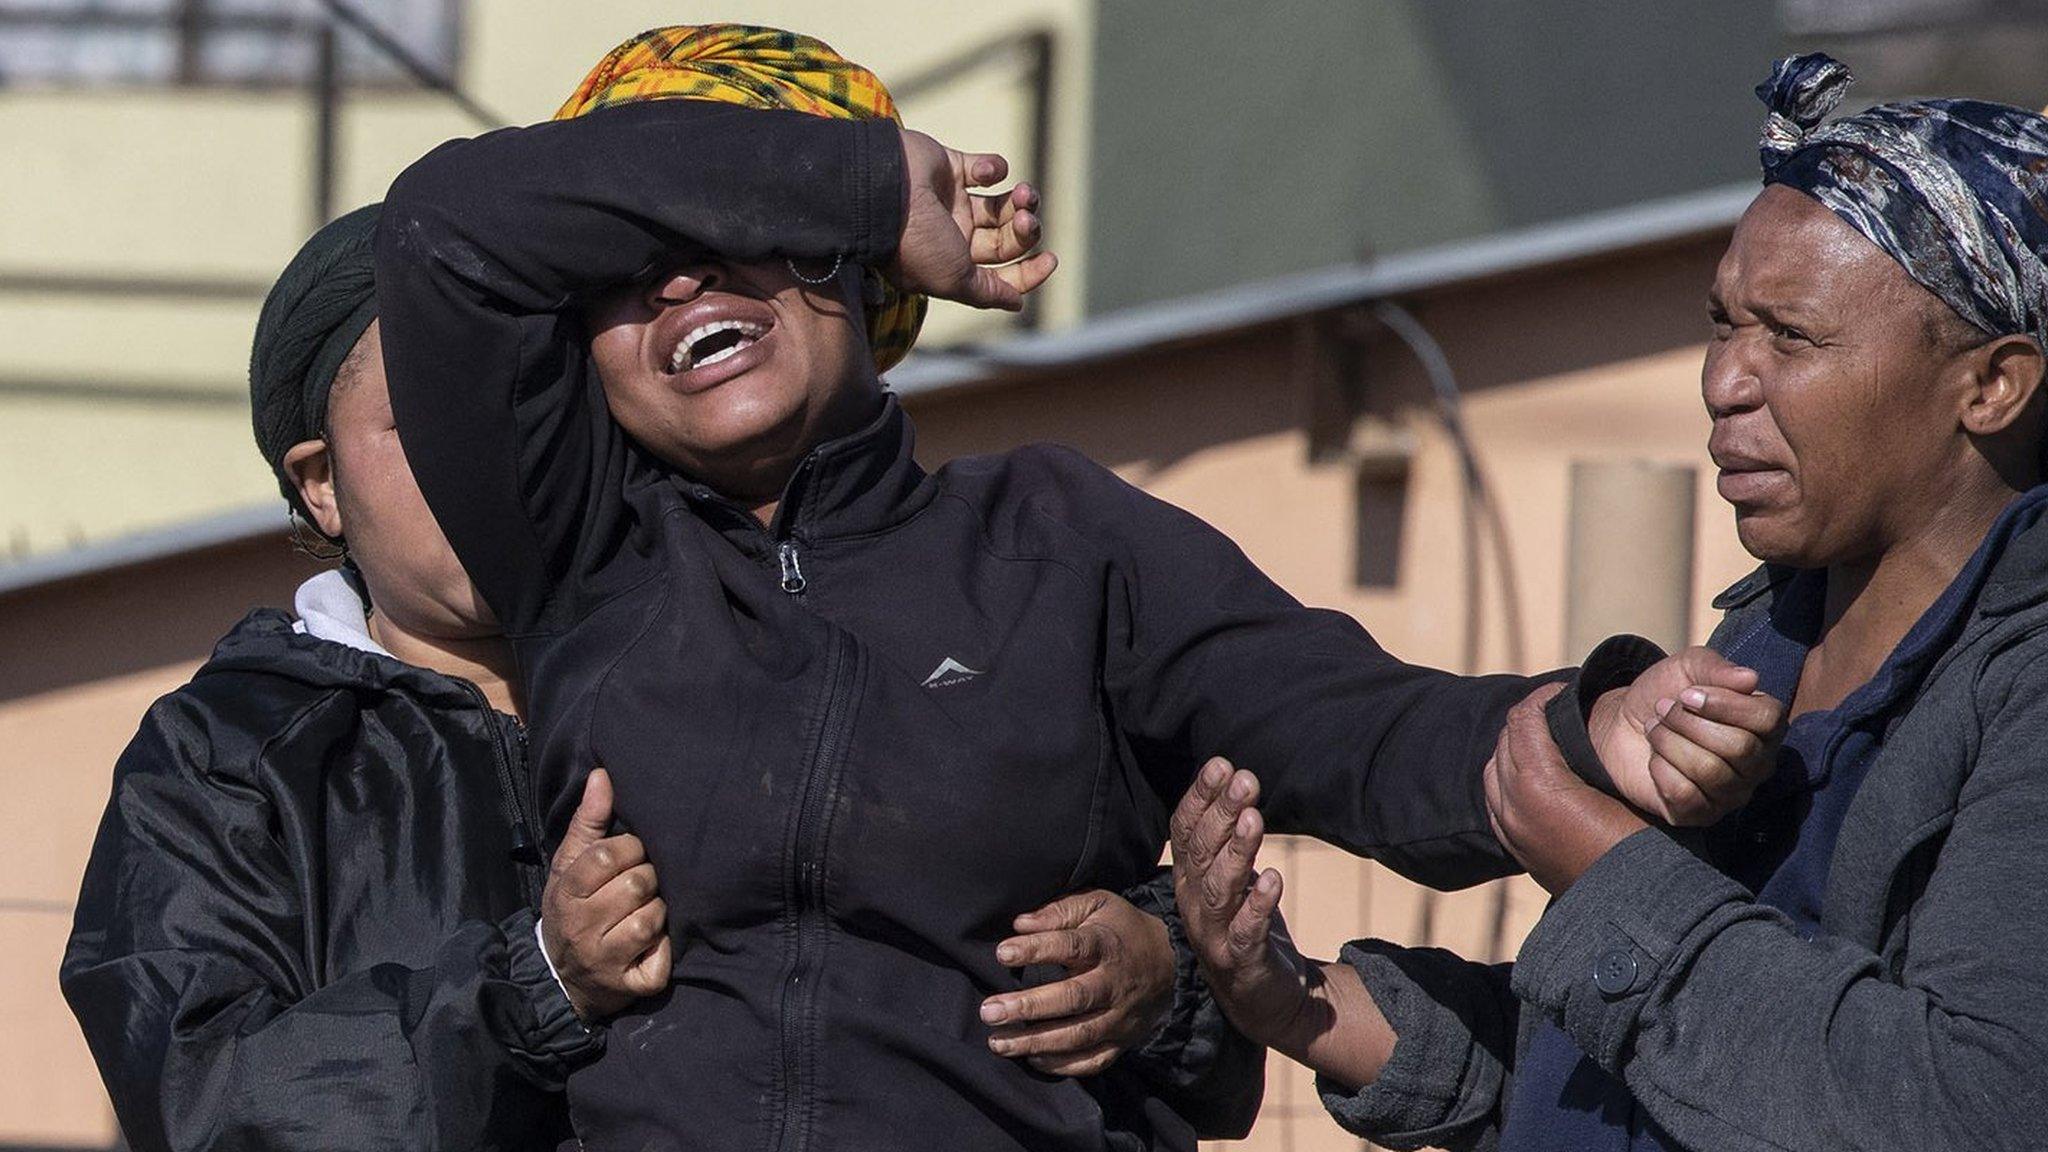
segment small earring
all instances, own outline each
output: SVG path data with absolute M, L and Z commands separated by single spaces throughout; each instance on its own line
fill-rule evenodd
M 296 508 L 288 508 L 287 515 L 292 549 L 321 563 L 330 563 L 347 560 L 349 554 L 345 543 L 328 537 L 315 526 L 301 516 Z
M 830 270 L 822 276 L 814 278 L 805 275 L 798 268 L 793 258 L 786 258 L 785 262 L 792 275 L 801 282 L 813 286 L 823 286 L 836 278 L 842 265 L 844 257 L 836 254 Z

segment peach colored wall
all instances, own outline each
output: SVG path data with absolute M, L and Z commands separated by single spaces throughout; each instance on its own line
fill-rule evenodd
M 1356 613 L 1392 651 L 1414 660 L 1454 667 L 1464 644 L 1463 548 L 1455 461 L 1407 353 L 1383 336 L 1366 335 L 1359 362 L 1368 407 L 1413 438 L 1396 586 L 1376 590 L 1353 585 L 1354 483 L 1350 464 L 1310 462 L 1303 415 L 1313 407 L 1295 368 L 1293 328 L 1277 325 L 1060 376 L 910 399 L 927 461 L 1040 439 L 1067 441 L 1217 525 L 1302 600 Z M 10 802 L 0 812 L 0 896 L 0 1018 L 19 1040 L 0 1053 L 0 1142 L 106 1144 L 113 1132 L 86 1053 L 55 990 L 54 969 L 113 759 L 151 698 L 177 684 L 247 605 L 283 602 L 310 567 L 270 538 L 0 599 L 0 746 Z M 1507 525 L 1524 623 L 1523 664 L 1533 670 L 1577 657 L 1561 651 L 1567 474 L 1574 457 L 1640 457 L 1701 467 L 1694 596 L 1701 635 L 1712 620 L 1705 600 L 1748 567 L 1712 490 L 1697 390 L 1701 297 L 1719 242 L 1713 240 L 1439 293 L 1411 303 L 1444 345 L 1467 393 L 1467 420 Z M 1312 842 L 1280 841 L 1272 857 L 1289 879 L 1286 912 L 1306 950 L 1329 956 L 1344 939 L 1369 934 L 1488 956 L 1498 917 L 1510 949 L 1542 909 L 1542 894 L 1525 881 L 1432 897 L 1384 871 Z M 1276 1058 L 1270 1066 L 1267 1108 L 1254 1135 L 1234 1148 L 1312 1151 L 1360 1147 L 1326 1119 L 1302 1070 Z M 1488 559 L 1480 667 L 1508 666 L 1504 619 Z
M 0 748 L 8 749 L 4 783 L 11 800 L 0 812 L 0 871 L 6 886 L 0 914 L 0 998 L 0 1026 L 23 1041 L 0 1050 L 0 1140 L 23 1143 L 110 1145 L 116 1134 L 91 1058 L 58 991 L 56 973 L 70 927 L 71 907 L 106 796 L 108 771 L 151 701 L 189 676 L 197 661 L 186 661 L 0 703 Z
M 107 795 L 112 766 L 152 700 L 184 682 L 228 626 L 254 605 L 289 604 L 290 591 L 314 568 L 291 552 L 281 534 L 0 598 L 0 788 L 9 799 L 0 808 L 0 1002 L 0 1027 L 17 1041 L 0 1047 L 0 1144 L 111 1146 L 118 1135 L 89 1053 L 58 991 L 56 976 L 84 863 Z

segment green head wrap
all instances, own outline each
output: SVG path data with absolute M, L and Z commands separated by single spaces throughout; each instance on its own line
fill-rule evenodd
M 381 205 L 372 204 L 352 211 L 321 228 L 302 246 L 269 292 L 258 319 L 250 363 L 251 408 L 256 442 L 288 501 L 304 515 L 296 490 L 281 468 L 284 455 L 294 444 L 324 435 L 329 392 L 339 368 L 376 315 L 372 247 Z

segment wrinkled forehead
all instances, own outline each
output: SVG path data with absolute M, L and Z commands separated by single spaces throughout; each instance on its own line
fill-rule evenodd
M 1904 300 L 1907 289 L 1925 293 L 1887 252 L 1815 198 L 1781 184 L 1766 186 L 1741 217 L 1716 272 L 1714 290 L 1723 300 L 1735 295 L 1755 295 L 1778 299 L 1799 298 L 1816 304 L 1833 303 L 1843 307 L 1866 307 Z

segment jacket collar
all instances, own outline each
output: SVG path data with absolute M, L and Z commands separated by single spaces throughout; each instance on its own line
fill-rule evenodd
M 368 612 L 366 601 L 348 574 L 341 569 L 328 569 L 301 584 L 294 597 L 294 609 L 298 617 L 294 631 L 361 651 L 396 659 L 372 637 L 367 624 Z
M 256 674 L 296 682 L 315 689 L 344 689 L 352 691 L 396 691 L 447 707 L 472 707 L 491 711 L 478 690 L 464 682 L 383 654 L 300 630 L 300 622 L 275 608 L 261 608 L 249 614 L 219 641 L 208 661 L 194 678 L 220 673 Z
M 1955 716 L 1927 712 L 1917 720 L 1909 708 L 1886 742 L 1900 747 L 1881 751 L 1852 800 L 1841 829 L 1822 904 L 1825 930 L 1876 948 L 1892 910 L 1887 895 L 1907 854 L 1946 828 L 1955 813 L 1958 784 L 1971 765 L 1968 756 L 1929 757 L 1925 740 L 1902 740 L 1908 724 L 1918 730 L 1943 732 L 1936 745 L 1945 746 L 1957 727 Z M 2016 529 L 1994 559 L 1957 634 L 1919 678 L 1915 691 L 1933 694 L 1952 662 L 1970 660 L 1987 642 L 2038 627 L 2037 618 L 2010 619 L 2048 597 L 2048 516 Z M 1769 616 L 1797 569 L 1764 564 L 1716 598 L 1715 606 L 1727 613 L 1711 645 L 1724 652 L 1740 647 L 1753 631 L 1769 626 Z M 1942 696 L 1946 708 L 1957 706 L 1956 695 Z
M 1846 813 L 1823 897 L 1824 924 L 1829 931 L 1876 948 L 1897 910 L 1890 895 L 1907 855 L 1946 832 L 1958 810 L 1962 782 L 1974 766 L 1975 739 L 1957 741 L 1966 700 L 1972 699 L 1985 662 L 1995 652 L 2020 644 L 2043 626 L 2039 608 L 2048 591 L 2048 516 L 2022 528 L 2006 542 L 1977 596 L 1973 617 L 1963 634 L 1928 674 L 1926 692 L 1932 695 L 1952 664 L 1964 674 L 1953 681 L 1963 687 L 1941 698 L 1956 713 L 1926 712 L 1909 741 L 1903 737 L 1915 718 L 1909 713 L 1886 743 L 1899 748 L 1880 753 Z M 1843 850 L 1848 844 L 1862 846 L 1853 857 Z M 1956 748 L 1955 754 L 1930 753 L 1930 749 Z
M 914 459 L 914 428 L 895 395 L 885 392 L 880 413 L 863 429 L 815 447 L 800 463 L 785 486 L 773 523 L 764 531 L 749 512 L 703 484 L 678 476 L 675 481 L 694 507 L 729 540 L 747 552 L 760 552 L 781 540 L 793 538 L 807 544 L 873 534 L 895 526 L 923 509 L 936 493 L 936 486 Z
M 1718 611 L 1727 612 L 1748 607 L 1767 594 L 1774 594 L 1799 571 L 1794 568 L 1766 563 L 1761 565 L 1714 597 L 1712 607 Z
M 1978 608 L 1979 614 L 2003 616 L 2037 605 L 2048 598 L 2048 515 L 2014 536 L 1995 563 L 1979 598 Z

